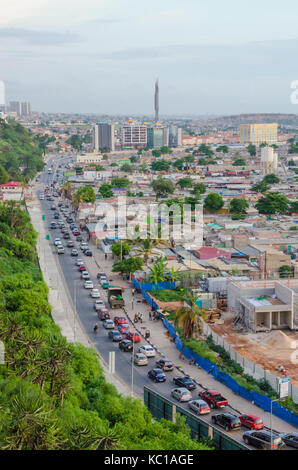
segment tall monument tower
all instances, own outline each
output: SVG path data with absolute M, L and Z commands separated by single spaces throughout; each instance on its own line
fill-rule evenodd
M 159 84 L 158 77 L 155 83 L 155 98 L 154 102 L 155 108 L 155 122 L 159 122 Z

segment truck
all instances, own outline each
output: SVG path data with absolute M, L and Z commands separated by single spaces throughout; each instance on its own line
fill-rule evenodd
M 109 287 L 108 290 L 108 301 L 111 308 L 123 308 L 125 304 L 122 294 L 123 294 L 123 288 L 119 287 Z
M 210 408 L 222 408 L 228 405 L 228 400 L 221 395 L 218 391 L 214 390 L 205 390 L 201 392 L 199 392 L 199 397 L 201 398 L 210 405 Z

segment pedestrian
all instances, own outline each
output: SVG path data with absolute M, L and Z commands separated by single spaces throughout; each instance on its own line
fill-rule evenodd
M 151 322 L 152 318 L 152 314 L 150 310 L 149 312 L 149 319 Z
M 142 324 L 142 315 L 139 311 L 138 315 L 138 319 Z
M 136 313 L 134 317 L 134 323 L 137 323 L 138 321 L 138 314 Z
M 107 253 L 105 253 L 105 260 L 107 260 Z
M 132 288 L 132 296 L 134 296 L 135 292 L 135 288 Z

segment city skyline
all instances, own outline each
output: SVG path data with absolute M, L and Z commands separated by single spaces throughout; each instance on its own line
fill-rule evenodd
M 213 2 L 212 14 L 204 2 L 189 0 L 181 6 L 181 2 L 165 0 L 162 5 L 155 0 L 150 4 L 129 0 L 124 6 L 119 0 L 114 2 L 87 0 L 84 5 L 66 0 L 59 1 L 13 0 L 0 19 L 0 55 L 2 66 L 0 77 L 5 83 L 8 102 L 23 97 L 32 102 L 34 110 L 47 112 L 152 115 L 152 83 L 158 76 L 163 85 L 163 92 L 159 103 L 163 115 L 226 115 L 243 113 L 268 112 L 296 113 L 297 107 L 291 103 L 291 83 L 298 78 L 293 58 L 297 50 L 296 28 L 295 21 L 298 6 L 287 0 L 281 5 L 265 0 L 262 5 L 252 0 L 249 9 L 241 7 L 233 0 L 229 0 L 223 5 L 217 0 Z M 291 17 L 286 13 L 291 8 Z

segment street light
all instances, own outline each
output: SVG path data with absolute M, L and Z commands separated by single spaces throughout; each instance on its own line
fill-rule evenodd
M 131 379 L 131 394 L 132 398 L 134 396 L 133 392 L 134 378 L 134 342 L 132 339 L 132 362 Z

